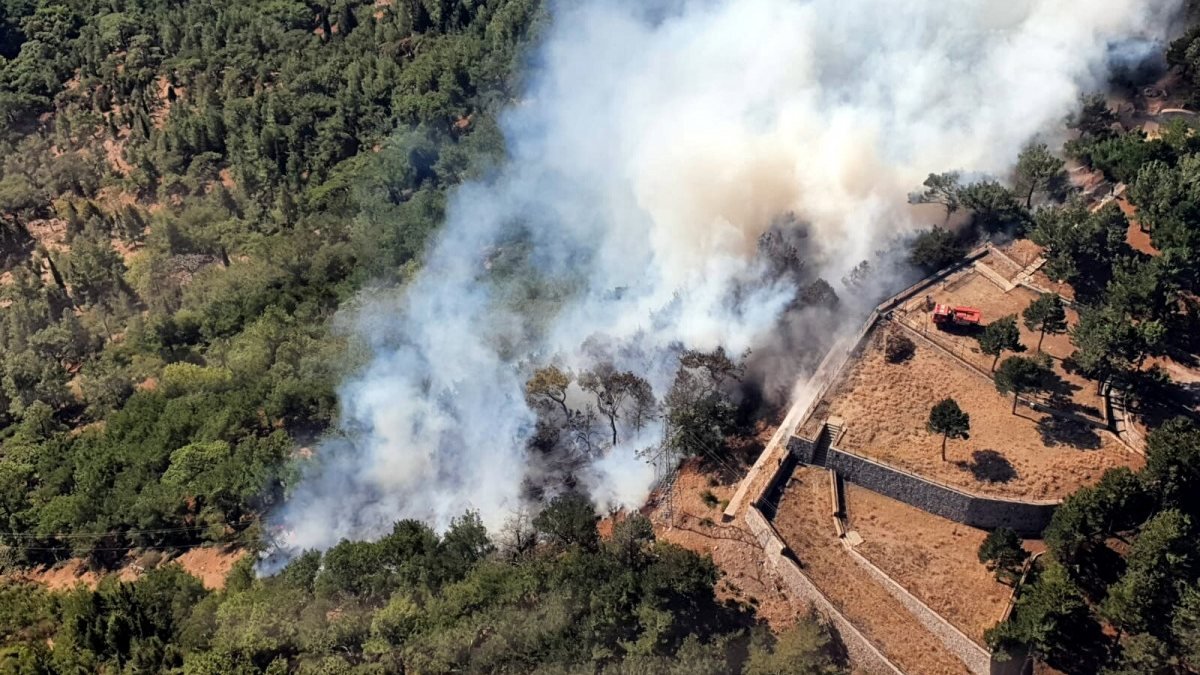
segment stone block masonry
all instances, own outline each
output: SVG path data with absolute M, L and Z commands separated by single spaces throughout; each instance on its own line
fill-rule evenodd
M 830 448 L 826 466 L 839 474 L 844 480 L 950 520 L 981 529 L 1010 528 L 1026 536 L 1038 536 L 1047 526 L 1059 502 L 1040 502 L 1002 499 L 968 493 L 843 450 Z M 789 445 L 802 453 L 796 456 L 803 462 L 803 450 L 813 444 L 800 440 Z
M 901 585 L 856 551 L 846 541 L 841 540 L 849 556 L 898 601 L 928 630 L 940 640 L 942 644 L 966 665 L 973 675 L 988 675 L 991 669 L 991 655 L 941 616 L 909 592 Z
M 813 464 L 816 446 L 816 442 L 794 435 L 788 440 L 788 448 L 792 455 L 796 457 L 799 462 L 805 464 Z
M 803 573 L 779 535 L 761 512 L 757 504 L 752 504 L 745 510 L 745 520 L 750 530 L 764 550 L 764 562 L 786 588 L 790 596 L 813 607 L 829 621 L 836 630 L 858 672 L 864 672 L 873 675 L 903 675 L 902 671 L 891 662 L 867 637 L 863 635 Z

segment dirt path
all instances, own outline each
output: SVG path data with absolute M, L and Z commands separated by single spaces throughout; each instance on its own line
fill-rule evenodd
M 968 673 L 965 666 L 913 617 L 902 605 L 852 561 L 835 535 L 830 515 L 830 498 L 827 474 L 824 470 L 808 467 L 799 467 L 780 502 L 774 525 L 798 559 L 804 572 L 853 624 L 878 646 L 886 656 L 907 673 L 931 675 Z

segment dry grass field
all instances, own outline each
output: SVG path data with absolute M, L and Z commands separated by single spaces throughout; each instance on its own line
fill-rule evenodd
M 1012 588 L 997 581 L 978 559 L 977 551 L 986 536 L 986 532 L 945 519 L 848 483 L 846 493 L 848 525 L 864 539 L 857 550 L 922 601 L 978 643 L 982 644 L 984 631 L 1001 619 Z
M 860 357 L 828 397 L 828 414 L 843 417 L 847 425 L 839 447 L 969 491 L 1018 498 L 1056 501 L 1082 486 L 1096 482 L 1108 467 L 1141 465 L 1142 459 L 1106 432 L 1020 407 L 1015 415 L 1010 412 L 1012 400 L 999 394 L 992 384 L 954 359 L 919 341 L 914 356 L 904 363 L 888 364 L 883 354 L 884 331 L 878 329 Z M 945 462 L 940 457 L 941 438 L 925 430 L 929 412 L 935 403 L 950 396 L 972 417 L 970 439 L 949 441 Z

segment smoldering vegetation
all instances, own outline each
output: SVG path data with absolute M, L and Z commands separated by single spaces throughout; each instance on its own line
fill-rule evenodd
M 649 459 L 674 437 L 671 402 L 685 400 L 713 415 L 702 445 L 723 430 L 727 411 L 741 424 L 767 404 L 782 405 L 839 332 L 857 324 L 882 292 L 910 273 L 892 253 L 907 234 L 931 223 L 906 197 L 932 171 L 954 169 L 969 175 L 1007 177 L 1019 149 L 1037 136 L 1055 137 L 1081 94 L 1100 84 L 1119 39 L 1156 40 L 1176 1 L 1106 0 L 1083 14 L 1068 0 L 970 1 L 947 13 L 941 3 L 923 0 L 900 5 L 874 0 L 851 10 L 833 1 L 594 2 L 554 7 L 552 24 L 529 67 L 529 90 L 502 119 L 509 159 L 495 174 L 459 189 L 449 204 L 447 222 L 416 275 L 394 298 L 363 303 L 348 321 L 373 355 L 368 366 L 342 387 L 339 437 L 322 446 L 278 519 L 284 550 L 327 547 L 344 537 L 373 537 L 399 518 L 412 517 L 443 527 L 465 510 L 476 509 L 493 529 L 525 504 L 573 484 L 584 488 L 600 508 L 640 505 L 655 477 Z M 730 365 L 713 370 L 693 365 L 698 356 L 721 354 Z M 529 395 L 540 374 L 555 395 Z

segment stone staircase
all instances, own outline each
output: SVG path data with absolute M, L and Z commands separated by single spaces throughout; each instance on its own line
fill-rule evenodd
M 840 438 L 844 425 L 844 421 L 838 417 L 831 417 L 826 420 L 818 437 L 814 450 L 812 464 L 816 466 L 825 467 L 827 463 L 829 447 Z

